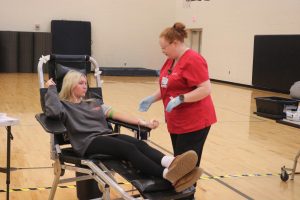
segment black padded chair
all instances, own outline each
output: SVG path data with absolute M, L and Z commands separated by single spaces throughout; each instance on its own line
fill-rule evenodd
M 37 121 L 41 124 L 45 131 L 51 134 L 51 157 L 54 161 L 53 165 L 55 176 L 50 194 L 49 199 L 54 199 L 55 192 L 59 183 L 64 183 L 76 181 L 77 185 L 77 195 L 79 199 L 89 199 L 96 198 L 105 199 L 110 199 L 110 188 L 114 189 L 123 199 L 154 199 L 159 200 L 182 199 L 194 193 L 194 188 L 190 188 L 183 192 L 177 194 L 169 182 L 161 178 L 146 176 L 133 168 L 129 162 L 116 159 L 108 155 L 99 154 L 88 157 L 81 157 L 74 153 L 69 141 L 67 131 L 62 122 L 47 117 L 44 113 L 36 114 Z M 40 84 L 40 94 L 42 111 L 44 111 L 44 96 L 48 90 L 44 86 L 44 82 L 43 65 L 49 61 L 48 70 L 49 74 L 49 78 L 53 78 L 60 90 L 62 80 L 67 71 L 71 69 L 79 70 L 83 73 L 91 70 L 85 68 L 90 66 L 85 64 L 91 61 L 96 81 L 97 87 L 89 87 L 87 95 L 91 98 L 98 98 L 102 100 L 102 93 L 99 67 L 96 61 L 92 57 L 84 55 L 49 55 L 41 57 L 38 66 L 38 72 Z M 145 127 L 139 127 L 135 125 L 129 124 L 114 120 L 108 118 L 108 122 L 111 126 L 114 134 L 120 133 L 121 126 L 130 129 L 138 139 L 146 140 L 150 133 L 150 129 Z M 114 177 L 114 173 L 118 173 L 136 188 L 137 192 L 133 194 L 131 189 L 128 193 Z M 77 177 L 71 178 L 61 179 L 66 170 L 70 170 L 76 172 Z M 88 187 L 84 187 L 81 183 L 91 179 L 95 180 Z M 90 195 L 89 196 L 81 195 L 82 193 Z M 80 189 L 89 191 L 84 191 L 78 192 Z M 73 67 L 72 63 L 77 63 Z M 67 62 L 69 66 L 65 66 Z

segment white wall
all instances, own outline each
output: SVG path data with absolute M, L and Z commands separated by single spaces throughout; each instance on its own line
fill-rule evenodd
M 148 68 L 159 69 L 164 59 L 158 44 L 158 38 L 161 31 L 174 22 L 175 14 L 175 4 L 173 0 L 103 0 L 90 0 L 86 1 L 72 0 L 25 0 L 0 0 L 0 30 L 19 31 L 35 31 L 35 24 L 40 24 L 40 32 L 50 32 L 50 26 L 51 20 L 69 20 L 90 21 L 92 25 L 92 54 L 97 60 L 101 66 L 112 67 L 122 67 L 126 62 L 128 67 L 144 67 Z
M 183 0 L 90 0 L 86 1 L 70 0 L 54 0 L 50 1 L 40 0 L 0 0 L 0 30 L 23 31 L 34 31 L 34 24 L 40 24 L 40 31 L 50 31 L 50 22 L 54 19 L 92 21 L 92 55 L 97 59 L 101 66 L 114 67 L 120 67 L 127 63 L 127 67 L 143 67 L 157 69 L 161 68 L 164 58 L 158 44 L 158 36 L 165 27 L 170 26 L 176 21 L 180 21 L 186 24 L 188 28 L 203 28 L 201 52 L 208 62 L 211 78 L 233 82 L 251 85 L 252 75 L 253 51 L 254 35 L 269 34 L 300 34 L 300 0 L 216 0 L 192 2 L 190 8 L 183 8 Z
M 181 0 L 176 0 L 176 20 L 184 22 L 188 28 L 203 28 L 202 41 L 202 53 L 208 62 L 210 74 L 211 78 L 250 85 L 252 84 L 252 73 L 253 55 L 254 35 L 290 34 L 300 34 L 300 0 L 294 0 L 216 0 L 191 2 L 191 8 L 184 8 Z

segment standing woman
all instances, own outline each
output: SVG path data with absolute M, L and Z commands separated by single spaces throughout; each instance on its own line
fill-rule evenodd
M 175 23 L 172 27 L 166 28 L 160 35 L 159 41 L 162 51 L 167 57 L 167 59 L 162 67 L 160 74 L 159 83 L 160 89 L 151 95 L 142 100 L 139 106 L 139 110 L 143 112 L 148 110 L 152 103 L 162 100 L 165 108 L 165 116 L 167 127 L 171 137 L 174 155 L 178 155 L 188 150 L 194 150 L 198 155 L 198 160 L 197 165 L 199 167 L 203 148 L 205 141 L 210 129 L 211 125 L 217 121 L 214 106 L 211 97 L 211 84 L 209 78 L 207 63 L 203 57 L 196 52 L 190 49 L 184 44 L 184 39 L 188 36 L 183 23 Z

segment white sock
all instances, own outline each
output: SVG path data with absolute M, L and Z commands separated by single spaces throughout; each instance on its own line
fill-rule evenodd
M 174 156 L 164 156 L 161 161 L 161 165 L 164 167 L 168 168 L 174 159 Z
M 163 178 L 167 179 L 165 178 L 167 177 L 165 177 L 168 171 L 168 168 L 165 168 L 163 171 Z

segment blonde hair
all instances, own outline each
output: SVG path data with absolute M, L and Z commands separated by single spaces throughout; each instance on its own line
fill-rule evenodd
M 59 98 L 62 100 L 66 101 L 70 101 L 72 97 L 73 93 L 73 89 L 79 82 L 81 78 L 82 77 L 86 78 L 86 75 L 83 74 L 77 71 L 71 70 L 64 76 L 63 82 L 61 90 L 59 93 Z
M 160 35 L 160 38 L 163 38 L 170 43 L 175 42 L 173 41 L 177 40 L 181 42 L 184 42 L 184 38 L 187 38 L 187 32 L 183 23 L 177 22 L 171 27 L 169 27 L 164 30 Z

